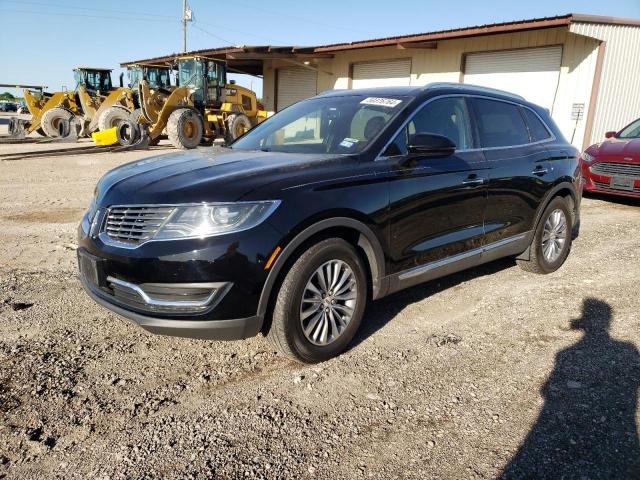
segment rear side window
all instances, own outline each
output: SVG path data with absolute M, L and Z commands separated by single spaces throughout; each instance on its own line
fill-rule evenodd
M 477 116 L 477 122 L 481 145 L 485 148 L 498 147 L 502 147 L 529 144 L 529 135 L 525 123 L 518 106 L 506 102 L 483 99 L 474 99 L 474 103 Z
M 545 140 L 551 138 L 551 135 L 546 127 L 535 113 L 527 108 L 523 108 L 522 110 L 526 119 L 531 137 L 531 141 L 534 142 Z

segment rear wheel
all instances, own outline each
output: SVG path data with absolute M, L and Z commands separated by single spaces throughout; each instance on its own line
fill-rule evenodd
M 98 119 L 98 130 L 102 131 L 112 129 L 110 128 L 116 127 L 125 120 L 129 120 L 131 113 L 127 109 L 120 107 L 113 106 L 105 109 L 100 115 Z
M 195 110 L 184 108 L 176 110 L 170 114 L 166 128 L 169 140 L 176 148 L 183 149 L 192 149 L 197 147 L 201 142 L 203 134 L 203 124 L 199 114 Z
M 287 273 L 278 292 L 271 323 L 267 337 L 280 352 L 296 360 L 307 363 L 314 363 L 329 359 L 343 352 L 356 333 L 361 322 L 367 299 L 367 283 L 364 264 L 354 247 L 343 239 L 331 238 L 320 242 L 308 249 L 296 260 Z
M 74 116 L 71 112 L 59 107 L 54 107 L 43 114 L 41 118 L 41 127 L 46 136 L 54 138 L 60 136 L 61 123 L 70 121 Z
M 241 136 L 247 131 L 251 128 L 251 123 L 249 119 L 246 115 L 242 114 L 232 114 L 227 117 L 227 136 L 226 141 L 229 143 Z
M 546 274 L 556 271 L 565 261 L 570 251 L 572 240 L 572 216 L 566 200 L 561 197 L 557 197 L 552 200 L 543 213 L 535 232 L 530 248 L 530 260 L 517 259 L 517 263 L 522 269 L 533 273 Z

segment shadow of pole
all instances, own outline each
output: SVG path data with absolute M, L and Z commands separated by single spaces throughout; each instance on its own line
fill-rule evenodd
M 604 301 L 590 298 L 584 301 L 582 316 L 571 321 L 571 329 L 584 330 L 584 336 L 574 345 L 558 353 L 553 371 L 541 391 L 546 402 L 534 426 L 499 478 L 504 479 L 552 478 L 573 479 L 640 479 L 640 444 L 636 422 L 637 398 L 640 381 L 640 354 L 634 344 L 611 339 L 608 330 L 613 317 L 611 307 Z

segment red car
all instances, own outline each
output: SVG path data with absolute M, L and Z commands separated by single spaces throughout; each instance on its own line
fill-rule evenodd
M 626 196 L 640 198 L 640 118 L 639 118 L 618 132 L 607 132 L 605 141 L 591 146 L 583 152 L 581 164 L 582 174 L 585 181 L 584 190 L 588 192 L 594 192 Z

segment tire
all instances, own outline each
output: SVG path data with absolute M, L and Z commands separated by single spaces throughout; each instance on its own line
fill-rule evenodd
M 296 260 L 286 274 L 277 294 L 270 327 L 266 335 L 268 339 L 279 352 L 295 360 L 305 363 L 315 363 L 327 360 L 342 353 L 353 338 L 360 325 L 367 301 L 367 277 L 362 259 L 354 247 L 343 239 L 330 238 L 313 245 Z M 350 271 L 352 275 L 338 288 L 343 289 L 350 283 L 351 288 L 339 296 L 343 297 L 356 295 L 354 300 L 334 299 L 334 307 L 327 303 L 333 297 L 326 297 L 323 301 L 306 300 L 310 294 L 320 298 L 306 287 L 312 279 L 317 292 L 323 290 L 317 276 L 320 269 L 337 264 L 340 269 L 337 277 L 341 279 Z M 304 305 L 309 305 L 311 313 L 303 318 L 302 313 Z M 344 307 L 351 307 L 351 319 L 347 319 L 348 310 Z M 343 321 L 347 320 L 346 325 L 339 320 L 338 311 Z M 326 324 L 326 337 L 322 337 Z M 333 313 L 333 322 L 329 319 Z
M 41 128 L 47 137 L 55 138 L 59 137 L 60 121 L 70 121 L 74 115 L 69 111 L 59 107 L 54 107 L 43 114 L 41 118 Z
M 116 134 L 117 140 L 119 145 L 124 146 L 130 146 L 134 144 L 138 139 L 140 135 L 138 124 L 133 122 L 129 120 L 121 121 L 116 128 Z
M 197 147 L 201 142 L 203 134 L 203 124 L 202 120 L 197 112 L 191 109 L 182 108 L 176 110 L 170 114 L 167 124 L 167 130 L 168 138 L 175 147 L 179 149 L 192 149 Z
M 570 251 L 572 242 L 572 216 L 566 200 L 561 197 L 555 197 L 545 209 L 539 221 L 530 248 L 530 260 L 517 259 L 517 263 L 524 271 L 540 274 L 548 274 L 554 272 L 563 265 Z M 564 223 L 564 228 L 553 227 L 554 223 L 559 217 Z M 555 246 L 559 249 L 548 250 L 545 245 Z M 559 242 L 563 245 L 558 247 Z
M 232 114 L 227 117 L 227 127 L 226 138 L 227 144 L 235 140 L 242 135 L 251 128 L 251 123 L 249 119 L 246 115 L 242 114 Z
M 100 115 L 98 119 L 98 130 L 101 131 L 108 130 L 114 127 L 117 127 L 122 121 L 129 120 L 131 113 L 127 109 L 120 107 L 113 106 L 105 109 Z

